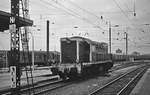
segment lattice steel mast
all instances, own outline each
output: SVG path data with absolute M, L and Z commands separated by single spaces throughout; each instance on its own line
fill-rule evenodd
M 11 89 L 12 93 L 10 94 L 15 95 L 15 93 L 19 93 L 20 89 L 20 81 L 21 71 L 19 62 L 20 58 L 20 50 L 19 35 L 19 0 L 11 0 L 11 12 L 10 23 L 9 28 L 10 26 L 11 42 L 11 46 L 10 44 L 11 49 L 10 54 L 11 58 L 10 65 L 10 69 L 12 82 L 11 87 L 12 91 Z M 18 20 L 18 24 L 17 22 Z
M 24 31 L 20 31 L 19 24 L 20 24 L 19 19 L 20 13 L 19 15 L 20 11 L 20 1 L 21 1 L 23 16 L 24 20 L 26 19 L 24 18 L 29 18 L 29 14 L 28 13 L 29 9 L 27 8 L 29 8 L 28 3 L 29 5 L 29 1 L 27 0 L 11 0 L 11 10 L 10 23 L 9 27 L 11 36 L 11 46 L 10 44 L 11 48 L 10 53 L 11 59 L 10 64 L 11 80 L 12 82 L 11 87 L 12 91 L 11 89 L 11 95 L 16 95 L 20 94 L 20 86 L 21 82 L 20 77 L 21 79 L 21 74 L 20 57 L 20 34 L 21 32 L 21 36 L 22 48 L 24 52 L 26 52 L 24 57 L 25 62 L 30 63 L 29 60 L 29 54 L 28 37 L 28 32 L 29 28 L 27 27 L 25 27 Z M 31 72 L 31 77 L 32 75 L 32 70 Z M 28 78 L 28 74 L 27 72 L 27 76 Z M 33 84 L 33 80 L 32 78 L 32 82 Z

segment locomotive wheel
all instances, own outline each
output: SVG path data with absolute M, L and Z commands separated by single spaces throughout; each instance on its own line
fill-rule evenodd
M 78 75 L 77 70 L 77 68 L 71 68 L 70 74 L 69 77 L 71 79 L 77 79 Z
M 58 75 L 58 69 L 56 68 L 51 68 L 51 70 L 53 74 L 54 75 Z
M 82 68 L 81 75 L 81 77 L 85 77 L 87 74 L 87 72 L 85 68 Z
M 100 72 L 104 72 L 104 67 L 102 66 L 100 66 L 98 70 Z
M 59 71 L 59 75 L 61 79 L 62 78 L 64 80 L 68 79 L 67 78 L 67 76 L 63 73 Z

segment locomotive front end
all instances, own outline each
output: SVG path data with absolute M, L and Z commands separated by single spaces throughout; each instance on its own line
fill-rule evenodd
M 60 77 L 64 79 L 69 78 L 75 77 L 76 76 L 80 74 L 81 72 L 81 64 L 77 63 L 79 62 L 78 53 L 79 52 L 78 49 L 79 51 L 78 46 L 78 42 L 75 40 L 70 39 L 66 38 L 61 38 L 60 43 L 61 48 L 60 61 L 62 61 L 58 64 L 54 66 L 56 68 L 52 68 L 52 72 L 59 75 Z

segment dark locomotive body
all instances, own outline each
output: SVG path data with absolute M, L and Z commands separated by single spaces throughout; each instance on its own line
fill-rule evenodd
M 54 68 L 52 68 L 52 72 L 55 74 L 59 74 L 61 76 L 59 77 L 65 78 L 69 77 L 70 78 L 80 76 L 84 76 L 89 74 L 93 74 L 101 72 L 107 72 L 113 65 L 113 63 L 111 59 L 112 58 L 110 54 L 108 54 L 108 44 L 103 42 L 99 43 L 99 42 L 92 41 L 86 38 L 75 36 L 77 37 L 65 38 L 61 38 L 61 42 L 60 40 L 61 46 L 61 50 L 60 59 L 61 63 L 54 66 Z

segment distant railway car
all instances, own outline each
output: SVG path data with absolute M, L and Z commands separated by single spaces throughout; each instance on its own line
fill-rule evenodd
M 127 58 L 129 58 L 125 56 L 127 55 L 117 54 L 113 54 L 112 57 L 113 55 L 112 60 L 115 61 L 126 61 Z
M 34 51 L 34 63 L 35 65 L 39 65 L 44 66 L 56 63 L 57 62 L 59 62 L 60 55 L 59 52 L 55 51 L 49 51 L 49 55 L 48 60 L 49 64 L 47 64 L 47 58 L 46 51 Z M 20 57 L 20 63 L 24 64 L 22 63 L 24 63 L 23 59 L 24 61 L 23 57 L 24 59 L 23 52 L 21 52 L 21 57 L 20 55 L 21 59 Z M 30 61 L 31 63 L 32 53 L 33 52 L 29 52 L 29 55 Z
M 135 58 L 137 60 L 142 60 L 140 59 L 146 60 L 150 60 L 150 54 L 145 54 L 143 55 L 136 55 Z
M 40 66 L 44 66 L 52 64 L 59 63 L 60 61 L 60 53 L 56 51 L 49 51 L 49 56 L 48 61 L 49 59 L 49 64 L 47 64 L 47 60 L 46 57 L 47 59 L 46 52 L 47 51 L 34 51 L 34 64 Z M 0 64 L 1 62 L 0 67 L 9 67 L 10 65 L 10 61 L 12 61 L 12 59 L 10 55 L 10 51 L 5 51 L 4 53 L 4 50 L 2 54 L 1 53 L 0 51 L 0 55 Z M 28 59 L 31 61 L 25 61 L 25 58 L 27 58 L 27 56 L 24 56 L 28 53 L 26 52 L 20 51 L 20 65 L 21 63 L 20 67 L 21 66 L 31 65 L 32 63 L 31 64 L 32 60 L 32 53 L 30 50 L 29 53 Z M 2 62 L 1 61 L 2 58 Z M 4 66 L 5 65 L 7 66 Z M 2 55 L 2 57 L 1 56 Z
M 60 40 L 61 48 L 60 61 L 61 63 L 57 65 L 54 66 L 54 68 L 52 68 L 52 72 L 55 74 L 59 74 L 61 78 L 62 78 L 66 79 L 67 77 L 71 78 L 79 76 L 83 76 L 89 74 L 101 72 L 107 72 L 113 65 L 113 64 L 110 58 L 111 58 L 109 54 L 108 53 L 108 44 L 103 42 L 98 42 L 92 41 L 86 38 L 75 36 L 76 37 L 65 38 L 61 38 Z

